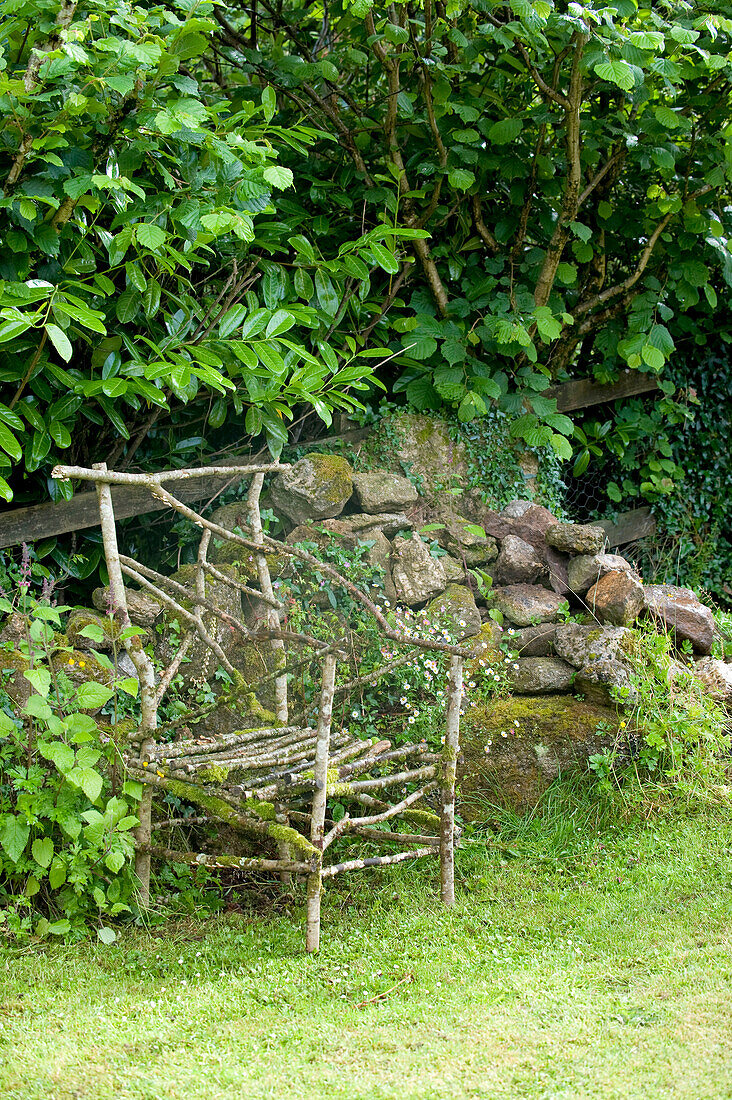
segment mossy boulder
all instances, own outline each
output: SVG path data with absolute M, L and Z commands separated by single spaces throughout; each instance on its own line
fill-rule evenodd
M 120 624 L 107 615 L 102 615 L 84 608 L 77 608 L 70 612 L 66 624 L 66 635 L 70 644 L 79 650 L 88 650 L 111 651 L 114 647 L 114 640 L 121 631 Z M 95 637 L 85 636 L 82 632 L 89 627 L 95 628 Z M 118 650 L 122 651 L 124 647 L 123 643 L 118 641 L 117 646 Z M 149 637 L 143 639 L 143 645 L 149 641 Z M 101 630 L 101 639 L 97 634 Z
M 295 525 L 314 520 L 334 517 L 340 514 L 353 493 L 352 468 L 346 459 L 339 455 L 313 453 L 308 455 L 277 476 L 270 487 L 269 498 L 275 511 Z
M 469 708 L 461 720 L 461 751 L 458 769 L 459 795 L 462 816 L 468 821 L 478 821 L 485 817 L 488 803 L 507 805 L 522 811 L 533 807 L 546 789 L 559 775 L 587 771 L 589 756 L 614 746 L 622 733 L 620 720 L 614 708 L 581 701 L 567 695 L 549 695 L 543 697 L 519 696 L 497 699 L 486 705 Z
M 133 589 L 125 586 L 125 594 L 128 612 L 131 622 L 135 625 L 147 628 L 153 626 L 159 618 L 163 610 L 163 603 L 148 592 Z M 92 594 L 92 600 L 94 607 L 104 615 L 108 615 L 111 607 L 111 600 L 110 587 L 106 586 L 95 589 Z
M 353 482 L 356 499 L 364 513 L 381 513 L 397 511 L 405 507 L 410 507 L 418 502 L 418 494 L 416 488 L 407 478 L 389 471 L 376 469 L 371 471 L 353 474 Z
M 439 559 L 432 557 L 428 548 L 415 532 L 409 538 L 397 537 L 393 542 L 392 575 L 398 599 L 411 606 L 425 602 L 433 598 L 445 589 L 446 583 L 445 574 Z
M 180 673 L 185 681 L 205 682 L 213 676 L 219 664 L 219 657 L 196 635 L 188 656 L 181 666 Z M 155 646 L 158 657 L 166 662 L 172 659 L 177 648 L 176 641 L 185 634 L 189 627 L 188 621 L 171 609 L 165 613 L 156 638 Z M 209 576 L 205 580 L 204 590 L 205 598 L 225 613 L 240 620 L 244 617 L 240 590 Z M 211 636 L 226 653 L 236 642 L 240 636 L 238 631 L 211 611 L 204 611 L 203 623 Z M 194 606 L 196 564 L 187 564 L 172 575 L 172 579 L 187 588 L 191 595 L 189 600 L 176 594 L 175 599 L 187 610 L 192 610 Z M 237 567 L 232 565 L 219 565 L 220 571 L 234 579 L 241 578 Z

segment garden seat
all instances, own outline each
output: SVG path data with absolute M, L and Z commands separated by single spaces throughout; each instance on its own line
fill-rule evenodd
M 398 632 L 386 619 L 378 607 L 347 578 L 300 548 L 265 536 L 258 504 L 265 472 L 284 470 L 283 465 L 226 467 L 226 473 L 253 479 L 247 500 L 249 520 L 247 536 L 223 529 L 181 503 L 163 487 L 166 480 L 210 475 L 219 468 L 146 474 L 114 473 L 101 464 L 92 468 L 56 467 L 54 477 L 89 480 L 96 483 L 113 613 L 123 628 L 129 628 L 125 577 L 156 596 L 186 628 L 177 652 L 163 671 L 157 670 L 135 631 L 123 629 L 121 636 L 140 680 L 141 720 L 122 753 L 127 773 L 145 786 L 136 838 L 136 868 L 143 905 L 149 903 L 150 861 L 156 857 L 193 865 L 307 875 L 308 909 L 306 944 L 310 952 L 319 948 L 322 881 L 348 871 L 384 866 L 410 859 L 440 855 L 442 901 L 454 902 L 455 770 L 458 750 L 463 658 L 472 654 L 459 646 Z M 373 615 L 382 633 L 397 645 L 447 653 L 451 657 L 444 748 L 436 753 L 425 743 L 392 746 L 388 740 L 364 740 L 332 724 L 336 679 L 339 646 L 283 629 L 266 559 L 273 551 L 314 565 L 343 587 Z M 277 720 L 215 736 L 193 736 L 171 741 L 168 727 L 157 720 L 160 706 L 194 638 L 203 643 L 232 678 L 231 702 L 251 691 L 215 639 L 210 622 L 220 620 L 249 640 L 266 641 L 272 650 Z M 187 587 L 118 552 L 111 486 L 119 483 L 144 486 L 203 530 L 193 581 Z M 222 822 L 248 835 L 266 850 L 261 857 L 241 857 L 177 850 L 155 841 L 166 822 L 152 823 L 152 792 L 157 788 L 195 806 L 203 815 L 196 820 Z M 313 723 L 288 722 L 288 652 L 285 645 L 311 648 L 320 667 L 321 689 Z M 212 535 L 235 542 L 255 554 L 259 586 L 246 585 L 211 566 L 206 554 Z M 211 576 L 259 600 L 267 609 L 264 626 L 253 631 L 238 617 L 214 605 L 206 596 L 205 577 Z M 328 854 L 335 842 L 350 836 L 391 849 L 384 854 L 331 859 Z M 390 664 L 346 685 L 373 684 L 391 668 Z M 419 804 L 432 794 L 438 803 L 437 811 Z M 393 821 L 396 831 L 383 826 Z

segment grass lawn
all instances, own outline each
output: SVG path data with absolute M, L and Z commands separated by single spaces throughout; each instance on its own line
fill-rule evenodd
M 7 1100 L 238 1100 L 324 1098 L 331 1100 L 443 1100 L 447 1098 L 732 1098 L 732 808 L 683 813 L 678 811 L 596 830 L 586 820 L 515 823 L 488 847 L 474 844 L 459 854 L 460 900 L 451 912 L 439 908 L 433 864 L 355 875 L 327 893 L 323 950 L 317 959 L 303 955 L 301 897 L 275 912 L 232 913 L 202 920 L 191 918 L 124 934 L 118 943 L 33 948 L 0 954 L 0 1095 Z

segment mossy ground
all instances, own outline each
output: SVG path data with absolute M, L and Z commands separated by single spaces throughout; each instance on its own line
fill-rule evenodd
M 621 1100 L 725 1100 L 732 1095 L 732 817 L 729 807 L 645 818 L 603 824 L 595 814 L 516 820 L 486 846 L 476 845 L 458 853 L 458 902 L 450 912 L 438 905 L 435 863 L 351 876 L 325 896 L 322 954 L 310 958 L 303 953 L 304 890 L 299 888 L 276 910 L 233 913 L 203 922 L 195 918 L 125 933 L 116 945 L 40 946 L 0 956 L 0 1091 L 7 1100 L 320 1100 L 530 1100 L 602 1098 Z

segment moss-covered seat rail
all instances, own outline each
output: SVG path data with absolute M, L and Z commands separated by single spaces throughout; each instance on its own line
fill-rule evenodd
M 246 505 L 248 521 L 245 535 L 221 527 L 193 511 L 165 490 L 164 482 L 213 475 L 218 467 L 147 474 L 116 473 L 100 463 L 93 468 L 56 467 L 54 477 L 96 483 L 113 616 L 140 683 L 140 720 L 122 756 L 129 775 L 145 785 L 136 835 L 136 870 L 143 904 L 149 904 L 151 859 L 157 857 L 188 864 L 308 876 L 307 951 L 319 949 L 322 882 L 341 873 L 439 854 L 443 902 L 454 902 L 455 774 L 458 753 L 463 661 L 472 652 L 447 642 L 404 634 L 396 629 L 370 597 L 329 564 L 321 562 L 302 547 L 267 537 L 262 528 L 260 497 L 266 475 L 287 468 L 277 463 L 224 468 L 230 476 L 251 479 Z M 284 610 L 272 584 L 267 557 L 275 553 L 298 560 L 329 575 L 331 582 L 345 588 L 373 617 L 381 634 L 400 646 L 449 653 L 450 663 L 443 751 L 433 753 L 425 743 L 392 746 L 389 741 L 362 740 L 333 725 L 337 665 L 343 638 L 328 644 L 310 636 L 289 631 L 281 624 Z M 242 728 L 228 733 L 171 740 L 170 723 L 160 725 L 159 709 L 193 643 L 202 644 L 233 682 L 228 697 L 235 706 L 253 690 L 229 660 L 211 625 L 218 621 L 248 641 L 268 645 L 273 669 L 275 713 L 266 725 L 255 726 L 250 718 L 242 718 Z M 111 486 L 121 484 L 143 486 L 203 531 L 189 585 L 165 576 L 119 552 Z M 165 822 L 153 825 L 153 793 L 158 789 L 193 805 L 202 813 L 198 820 L 220 822 L 245 834 L 264 850 L 262 856 L 242 857 L 178 850 L 155 841 Z M 126 578 L 157 599 L 182 625 L 178 649 L 164 668 L 158 668 L 129 621 Z M 287 678 L 293 667 L 290 652 L 304 647 L 313 652 L 321 670 L 321 689 L 313 724 L 291 722 Z M 246 584 L 208 563 L 208 549 L 213 536 L 236 543 L 252 554 L 257 578 Z M 242 616 L 220 607 L 207 594 L 207 580 L 211 576 L 259 601 L 265 613 L 253 629 Z M 385 854 L 331 859 L 336 841 L 348 836 L 389 847 Z M 396 661 L 349 683 L 348 688 L 377 681 Z M 420 804 L 433 795 L 437 812 Z

